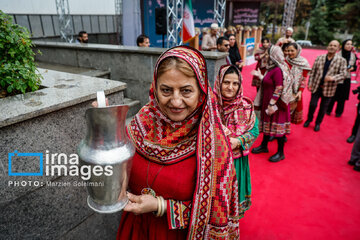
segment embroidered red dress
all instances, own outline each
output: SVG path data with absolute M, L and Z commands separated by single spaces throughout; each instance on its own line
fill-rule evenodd
M 154 79 L 149 92 L 150 101 L 135 116 L 127 128 L 129 137 L 136 147 L 137 154 L 134 158 L 129 184 L 130 190 L 134 195 L 140 195 L 143 188 L 152 188 L 158 196 L 162 196 L 166 201 L 167 205 L 166 214 L 162 217 L 157 218 L 151 213 L 136 215 L 124 212 L 122 218 L 118 233 L 118 239 L 187 239 L 191 240 L 210 239 L 239 239 L 239 216 L 236 174 L 230 146 L 225 136 L 220 117 L 215 109 L 216 103 L 211 89 L 209 85 L 205 60 L 201 53 L 194 49 L 186 46 L 179 46 L 167 50 L 159 58 L 155 66 Z M 163 113 L 158 103 L 156 88 L 157 75 L 160 63 L 168 58 L 179 58 L 187 63 L 193 69 L 201 93 L 197 108 L 182 121 L 173 121 Z
M 155 191 L 157 195 L 163 196 L 167 203 L 167 213 L 162 217 L 157 217 L 151 213 L 136 215 L 129 212 L 123 212 L 118 234 L 117 239 L 147 239 L 151 240 L 174 239 L 186 239 L 187 233 L 187 227 L 190 217 L 190 210 L 193 194 L 195 190 L 196 176 L 196 159 L 195 155 L 174 164 L 168 165 L 162 165 L 148 160 L 136 152 L 133 160 L 133 164 L 129 184 L 129 188 L 133 194 L 140 195 L 143 188 L 150 187 Z M 177 226 L 173 223 L 180 217 L 185 225 Z M 171 211 L 175 205 L 181 208 L 176 211 Z
M 293 94 L 296 95 L 299 91 L 303 92 L 306 86 L 306 80 L 308 73 L 311 69 L 311 68 L 307 60 L 303 57 L 301 55 L 302 48 L 299 44 L 295 44 L 297 45 L 297 53 L 295 58 L 291 58 L 287 57 L 286 62 L 290 70 L 290 72 L 293 76 L 293 88 L 292 86 Z M 301 95 L 300 101 L 296 101 L 296 98 L 291 104 L 291 122 L 296 124 L 300 124 L 303 120 L 303 100 Z
M 269 104 L 271 99 L 274 99 L 277 103 L 283 90 L 283 75 L 281 70 L 278 66 L 269 71 L 265 76 L 262 82 L 263 96 L 261 108 L 261 118 L 260 131 L 267 135 L 278 137 L 284 136 L 286 134 L 290 134 L 290 112 L 289 105 L 281 104 L 277 104 L 278 110 L 274 114 L 270 116 L 265 112 Z
M 299 124 L 303 122 L 303 99 L 302 95 L 304 94 L 301 94 L 301 98 L 300 100 L 295 102 L 296 106 L 291 112 L 291 123 Z M 296 71 L 294 71 L 293 67 L 287 60 L 286 62 L 292 72 L 296 72 L 299 76 L 295 76 L 295 81 L 300 81 L 297 92 L 298 91 L 300 91 L 303 93 L 306 86 L 306 79 L 308 75 L 309 71 L 308 69 L 300 69 L 300 73 Z M 295 68 L 297 68 L 296 65 Z

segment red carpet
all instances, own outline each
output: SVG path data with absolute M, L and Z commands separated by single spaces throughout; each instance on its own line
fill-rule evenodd
M 240 224 L 242 240 L 288 240 L 292 239 L 321 240 L 343 239 L 350 240 L 360 239 L 360 172 L 356 172 L 347 163 L 353 146 L 345 141 L 350 135 L 355 118 L 357 98 L 351 93 L 350 100 L 346 102 L 344 114 L 339 118 L 334 118 L 334 113 L 330 116 L 326 115 L 319 132 L 313 132 L 314 122 L 307 129 L 300 125 L 292 125 L 291 133 L 285 146 L 286 159 L 277 163 L 271 163 L 267 159 L 278 150 L 276 140 L 269 144 L 269 153 L 265 154 L 250 155 L 250 166 L 252 178 L 252 197 L 253 203 L 250 209 L 246 213 Z M 252 65 L 244 68 L 243 72 L 244 82 L 244 94 L 254 99 L 256 92 L 255 88 L 251 86 L 251 77 L 250 73 L 256 65 Z M 322 50 L 305 50 L 301 53 L 312 64 L 317 56 L 326 52 Z M 310 98 L 310 92 L 305 89 L 304 98 L 304 113 L 306 117 Z M 253 146 L 258 146 L 263 138 L 261 134 Z M 352 83 L 352 89 L 357 87 Z

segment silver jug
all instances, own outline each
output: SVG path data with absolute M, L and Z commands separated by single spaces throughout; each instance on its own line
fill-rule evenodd
M 126 115 L 129 109 L 129 105 L 120 105 L 108 107 L 101 107 L 99 103 L 99 108 L 91 108 L 86 110 L 86 117 L 87 129 L 85 138 L 80 143 L 77 149 L 81 166 L 87 165 L 91 166 L 92 172 L 95 166 L 98 170 L 101 166 L 104 171 L 101 175 L 92 173 L 90 178 L 86 183 L 88 194 L 87 202 L 90 208 L 99 213 L 113 213 L 122 210 L 128 202 L 126 192 L 132 163 L 132 159 L 135 153 L 135 148 L 127 136 L 125 128 Z M 103 99 L 102 104 L 106 103 Z M 110 168 L 112 168 L 112 175 L 111 173 Z

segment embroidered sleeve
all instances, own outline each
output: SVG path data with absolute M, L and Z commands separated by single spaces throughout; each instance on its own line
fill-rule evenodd
M 168 200 L 167 201 L 167 214 L 169 229 L 184 229 L 188 227 L 190 219 L 192 201 L 178 201 L 170 199 Z
M 258 120 L 256 117 L 254 127 L 250 130 L 244 134 L 237 138 L 240 140 L 242 150 L 249 150 L 252 145 L 255 141 L 259 134 Z
M 274 71 L 272 78 L 275 86 L 275 89 L 273 93 L 272 99 L 276 100 L 274 101 L 276 102 L 280 97 L 282 93 L 283 87 L 283 75 L 280 69 L 281 68 L 276 68 Z
M 275 90 L 273 94 L 272 99 L 274 99 L 276 101 L 278 100 L 282 93 L 283 87 L 284 86 L 279 85 L 275 87 Z

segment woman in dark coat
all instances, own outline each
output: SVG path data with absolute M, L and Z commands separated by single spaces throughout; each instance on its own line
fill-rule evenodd
M 232 65 L 236 65 L 240 70 L 241 71 L 244 64 L 244 63 L 241 58 L 241 57 L 236 41 L 235 35 L 233 34 L 229 34 L 229 45 L 230 43 L 229 55 L 231 62 Z

